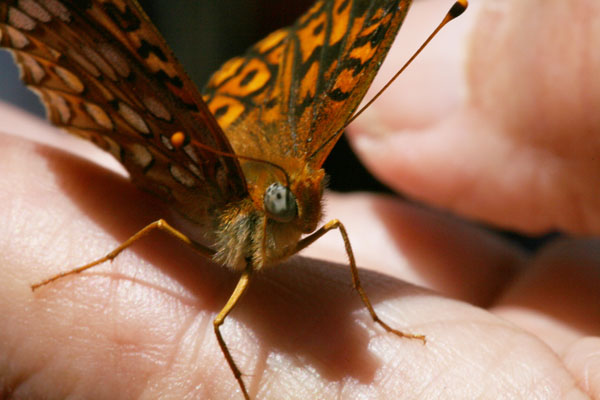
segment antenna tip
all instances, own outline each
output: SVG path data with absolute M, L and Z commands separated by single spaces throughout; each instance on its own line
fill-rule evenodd
M 174 133 L 173 133 L 170 139 L 171 144 L 174 148 L 179 149 L 184 143 L 186 139 L 185 135 L 182 131 L 178 131 Z
M 448 13 L 448 17 L 449 16 L 451 20 L 459 16 L 467 9 L 468 5 L 468 1 L 466 0 L 457 0 L 451 8 Z

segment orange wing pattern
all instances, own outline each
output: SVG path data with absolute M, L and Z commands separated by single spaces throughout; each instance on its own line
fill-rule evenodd
M 225 153 L 233 152 L 225 136 L 196 89 L 160 35 L 137 4 L 128 0 L 70 0 L 2 0 L 0 4 L 0 45 L 12 50 L 26 84 L 38 93 L 46 106 L 48 115 L 53 123 L 89 140 L 113 154 L 126 168 L 137 185 L 160 195 L 195 221 L 204 222 L 210 207 L 216 207 L 246 196 L 246 184 L 237 160 L 207 151 L 203 145 Z M 178 147 L 169 138 L 177 131 L 184 132 L 183 143 Z
M 261 158 L 284 165 L 287 158 L 307 161 L 314 169 L 320 167 L 339 137 L 339 132 L 355 110 L 368 89 L 392 42 L 408 10 L 410 0 L 320 0 L 291 27 L 278 30 L 249 49 L 245 55 L 231 60 L 215 73 L 204 90 L 205 100 L 227 135 L 236 153 Z M 263 151 L 268 148 L 268 155 Z

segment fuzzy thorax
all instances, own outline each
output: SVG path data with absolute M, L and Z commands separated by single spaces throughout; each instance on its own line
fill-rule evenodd
M 236 270 L 243 270 L 249 262 L 255 271 L 278 263 L 296 252 L 297 244 L 303 234 L 308 234 L 315 230 L 321 218 L 321 203 L 324 181 L 324 170 L 311 171 L 306 167 L 298 176 L 290 176 L 290 184 L 289 188 L 295 197 L 298 211 L 296 216 L 289 222 L 280 222 L 270 217 L 265 210 L 263 202 L 265 192 L 269 184 L 274 182 L 265 182 L 259 185 L 254 185 L 249 188 L 249 196 L 238 202 L 228 205 L 218 216 L 215 246 L 217 251 L 214 257 L 215 261 Z

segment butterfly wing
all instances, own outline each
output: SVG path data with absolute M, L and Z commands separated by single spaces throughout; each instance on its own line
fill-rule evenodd
M 320 167 L 339 137 L 340 132 L 363 98 L 391 45 L 410 5 L 410 0 L 320 0 L 292 26 L 278 30 L 249 49 L 244 56 L 232 59 L 213 75 L 203 92 L 209 107 L 225 131 L 236 153 L 261 158 L 284 165 L 291 158 L 308 163 L 314 168 Z
M 233 153 L 230 144 L 196 89 L 160 35 L 134 0 L 19 0 L 1 0 L 0 5 L 0 44 L 12 51 L 21 71 L 23 81 L 39 94 L 53 123 L 89 140 L 112 153 L 126 168 L 137 185 L 160 195 L 195 221 L 202 223 L 212 207 L 216 207 L 246 195 L 246 185 L 238 161 L 221 153 Z M 169 139 L 174 132 L 184 132 L 184 142 L 178 147 Z

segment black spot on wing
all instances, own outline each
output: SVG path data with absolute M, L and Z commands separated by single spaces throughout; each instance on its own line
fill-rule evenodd
M 388 26 L 386 26 L 380 25 L 370 36 L 369 40 L 372 47 L 377 47 L 385 37 L 387 32 Z
M 155 54 L 162 62 L 167 62 L 167 57 L 159 47 L 154 45 L 143 39 L 141 41 L 141 46 L 137 50 L 138 53 L 142 58 L 147 59 L 151 53 Z
M 229 105 L 225 105 L 216 109 L 214 113 L 215 118 L 217 118 L 217 119 L 226 114 L 229 108 Z
M 112 3 L 103 3 L 104 10 L 111 20 L 122 30 L 127 32 L 131 32 L 136 30 L 140 28 L 141 22 L 137 16 L 131 11 L 130 7 L 126 7 L 124 12 L 122 12 Z
M 257 69 L 252 69 L 244 76 L 240 83 L 240 87 L 241 85 L 242 87 L 248 85 L 254 78 L 258 72 Z
M 75 9 L 81 11 L 85 11 L 91 8 L 92 6 L 92 1 L 90 0 L 65 0 L 64 3 L 68 4 L 70 9 Z
M 343 91 L 339 88 L 337 88 L 332 91 L 329 92 L 328 95 L 331 99 L 338 102 L 346 100 L 350 95 L 352 93 Z
M 163 83 L 167 82 L 176 87 L 180 89 L 183 88 L 183 83 L 180 78 L 176 76 L 174 77 L 169 77 L 164 70 L 158 70 L 154 75 L 154 77 L 158 80 Z
M 316 36 L 317 36 L 323 31 L 324 27 L 324 23 L 322 23 L 318 25 L 313 29 L 313 35 Z
M 276 98 L 272 98 L 266 102 L 265 105 L 266 109 L 271 109 L 277 105 L 278 103 L 278 99 Z
M 183 89 L 183 83 L 181 79 L 177 76 L 172 77 L 168 76 L 164 70 L 159 70 L 154 74 L 154 78 L 161 83 L 166 86 L 172 85 L 174 87 L 178 89 Z M 195 112 L 199 111 L 197 106 L 194 102 L 190 103 L 186 102 L 179 96 L 175 95 L 175 99 L 180 102 L 182 106 L 191 111 Z
M 345 0 L 344 2 L 340 4 L 335 12 L 338 15 L 343 13 L 345 9 L 349 6 L 350 2 L 350 0 Z

